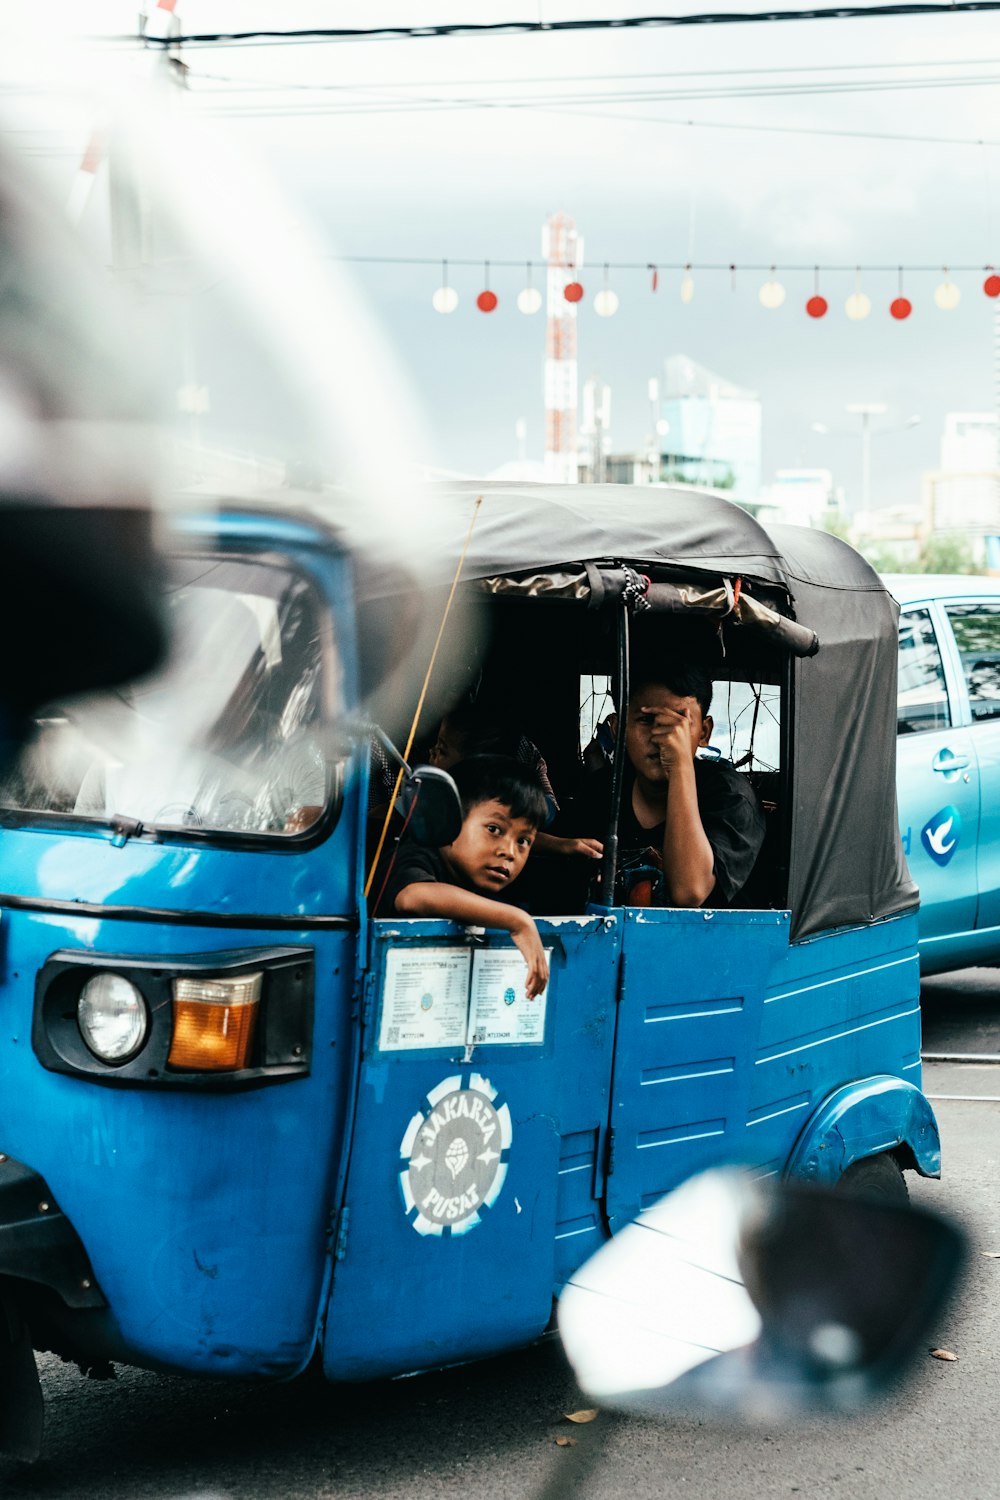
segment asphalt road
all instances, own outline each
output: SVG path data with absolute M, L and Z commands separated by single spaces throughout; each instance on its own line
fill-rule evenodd
M 630 1500 L 681 1494 L 693 1500 L 778 1496 L 976 1500 L 1000 1498 L 1000 1468 L 995 1457 L 1000 1418 L 1000 1262 L 985 1253 L 1000 1251 L 1000 1195 L 997 1191 L 1000 1105 L 982 1097 L 1000 1094 L 1000 1065 L 932 1063 L 924 1073 L 930 1095 L 976 1094 L 976 1099 L 940 1098 L 935 1103 L 943 1138 L 945 1177 L 941 1184 L 910 1179 L 914 1199 L 950 1209 L 972 1238 L 971 1266 L 961 1299 L 928 1335 L 928 1346 L 944 1346 L 959 1357 L 950 1364 L 922 1355 L 905 1389 L 852 1423 L 816 1422 L 779 1430 L 745 1429 L 691 1421 L 661 1425 L 618 1418 L 574 1428 L 563 1416 L 585 1405 L 554 1343 L 479 1366 L 375 1387 L 334 1389 L 319 1382 L 268 1388 L 197 1382 L 125 1370 L 115 1382 L 93 1383 L 48 1357 L 42 1370 L 49 1411 L 45 1458 L 31 1471 L 0 1463 L 2 1495 L 50 1500 L 240 1500 L 372 1496 L 430 1500 L 445 1496 L 531 1500 L 559 1468 L 578 1463 L 584 1444 L 600 1439 L 600 1460 L 589 1478 L 570 1479 L 565 1493 Z M 1000 971 L 976 970 L 925 984 L 925 1051 L 1000 1053 Z M 556 1446 L 559 1436 L 576 1436 L 576 1446 Z

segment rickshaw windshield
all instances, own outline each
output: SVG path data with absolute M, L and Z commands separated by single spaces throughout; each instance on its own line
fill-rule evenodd
M 38 717 L 33 738 L 0 789 L 0 808 L 129 822 L 156 829 L 201 830 L 218 833 L 289 835 L 303 832 L 319 819 L 329 799 L 331 780 L 320 739 L 321 687 L 325 672 L 319 607 L 306 581 L 288 569 L 258 563 L 201 557 L 174 560 L 164 601 L 172 643 L 164 669 L 128 689 L 51 707 Z

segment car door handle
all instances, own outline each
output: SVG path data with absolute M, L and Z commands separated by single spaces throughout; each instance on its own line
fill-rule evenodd
M 966 756 L 954 754 L 946 749 L 942 749 L 932 760 L 932 770 L 939 773 L 956 772 L 970 767 L 970 759 Z

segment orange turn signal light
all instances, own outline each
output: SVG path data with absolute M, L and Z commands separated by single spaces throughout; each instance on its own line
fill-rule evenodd
M 228 978 L 197 979 L 193 978 L 175 979 L 173 985 L 173 1035 L 167 1066 L 188 1071 L 235 1071 L 248 1066 L 257 1018 L 263 977 L 262 971 Z

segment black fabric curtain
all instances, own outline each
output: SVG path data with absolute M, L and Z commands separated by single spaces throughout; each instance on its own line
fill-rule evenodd
M 836 927 L 887 917 L 916 906 L 919 894 L 908 872 L 899 839 L 895 776 L 897 647 L 898 607 L 872 569 L 850 547 L 823 533 L 776 526 L 771 530 L 781 549 L 797 617 L 817 631 L 821 645 L 815 657 L 795 661 L 790 875 L 789 888 L 793 939 Z

